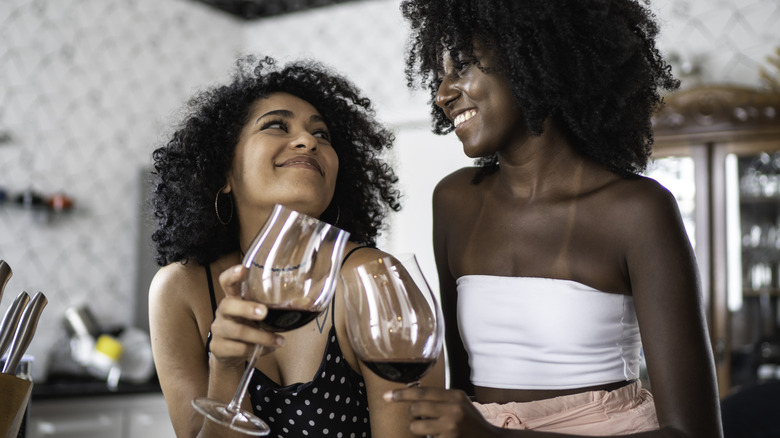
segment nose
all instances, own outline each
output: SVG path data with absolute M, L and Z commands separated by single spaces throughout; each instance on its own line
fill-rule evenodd
M 459 97 L 460 93 L 453 80 L 450 75 L 444 77 L 440 84 L 435 97 L 435 101 L 436 105 L 443 109 L 445 109 Z
M 307 131 L 303 131 L 292 139 L 289 145 L 291 148 L 300 149 L 307 149 L 311 151 L 316 151 L 317 149 L 318 141 L 316 137 Z

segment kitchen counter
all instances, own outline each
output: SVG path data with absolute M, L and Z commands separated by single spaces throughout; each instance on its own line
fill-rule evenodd
M 75 377 L 69 376 L 65 377 L 50 378 L 47 382 L 37 383 L 33 385 L 32 393 L 31 397 L 33 401 L 62 399 L 69 398 L 82 398 L 100 396 L 116 396 L 138 394 L 161 394 L 160 384 L 155 377 L 148 382 L 139 384 L 120 382 L 116 391 L 110 391 L 105 382 L 83 377 Z
M 76 437 L 83 438 L 176 438 L 169 416 L 165 401 L 156 383 L 137 385 L 122 384 L 116 392 L 108 391 L 103 382 L 63 382 L 61 383 L 46 383 L 35 386 L 26 421 L 26 438 Z

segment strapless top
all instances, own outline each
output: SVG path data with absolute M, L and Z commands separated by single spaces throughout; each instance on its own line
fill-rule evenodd
M 639 376 L 641 341 L 632 296 L 603 292 L 575 281 L 545 278 L 468 275 L 457 279 L 459 330 L 469 356 L 472 383 L 477 386 L 507 389 L 571 389 L 635 379 Z

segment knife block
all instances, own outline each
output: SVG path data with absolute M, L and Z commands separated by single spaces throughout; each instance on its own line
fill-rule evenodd
M 14 375 L 0 373 L 0 407 L 0 437 L 7 438 L 16 438 L 28 407 L 33 385 L 30 381 L 12 376 Z

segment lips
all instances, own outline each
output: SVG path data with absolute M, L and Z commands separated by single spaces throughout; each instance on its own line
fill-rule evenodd
M 304 155 L 300 155 L 288 159 L 276 165 L 278 167 L 285 167 L 308 168 L 314 170 L 316 170 L 319 174 L 323 174 L 322 168 L 318 161 L 312 157 Z

